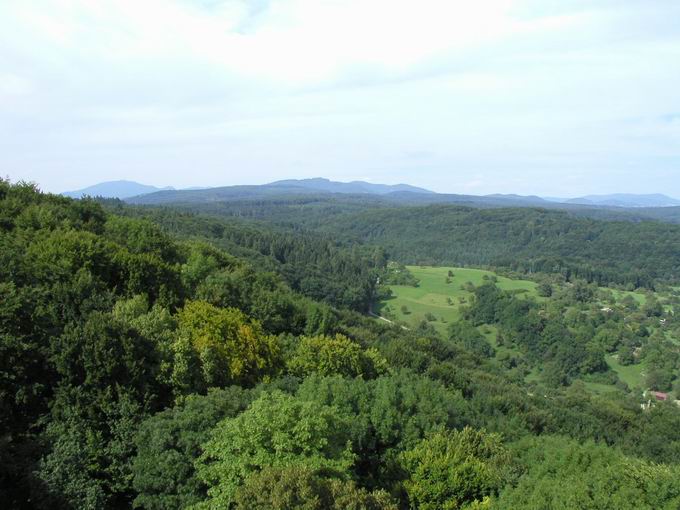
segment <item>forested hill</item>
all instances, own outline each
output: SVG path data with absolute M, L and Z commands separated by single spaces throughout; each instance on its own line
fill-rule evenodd
M 318 228 L 325 231 L 354 237 L 362 242 L 373 243 L 384 247 L 391 257 L 403 263 L 431 265 L 463 264 L 505 267 L 524 272 L 559 272 L 570 278 L 576 277 L 603 284 L 612 283 L 652 287 L 657 280 L 677 282 L 680 277 L 680 226 L 655 222 L 616 222 L 577 218 L 564 212 L 525 208 L 483 210 L 451 206 L 434 205 L 425 207 L 378 209 L 331 218 Z
M 680 409 L 670 401 L 642 410 L 639 390 L 619 389 L 601 397 L 588 391 L 578 377 L 611 377 L 603 354 L 617 348 L 633 357 L 642 344 L 646 363 L 671 374 L 668 381 L 657 380 L 654 389 L 671 382 L 679 367 L 676 347 L 646 328 L 659 327 L 662 310 L 650 305 L 633 324 L 617 314 L 607 318 L 584 285 L 559 291 L 550 306 L 497 289 L 491 281 L 477 288 L 463 319 L 442 336 L 426 323 L 407 331 L 303 296 L 261 263 L 275 258 L 273 234 L 244 233 L 249 242 L 233 242 L 234 252 L 216 246 L 238 237 L 219 222 L 159 209 L 140 219 L 137 211 L 112 212 L 93 202 L 39 193 L 32 185 L 0 183 L 0 497 L 3 507 L 22 510 L 223 509 L 399 510 L 409 508 L 528 510 L 535 508 L 653 510 L 680 505 Z M 317 252 L 286 241 L 282 265 L 299 263 Z M 549 368 L 532 384 L 525 379 L 528 364 Z M 499 357 L 482 333 L 496 329 Z M 361 255 L 352 264 L 368 263 L 367 275 L 374 266 Z M 339 250 L 337 260 L 347 260 L 348 251 Z M 674 317 L 663 315 L 671 328 Z
M 266 185 L 232 186 L 194 190 L 160 191 L 126 199 L 130 204 L 180 207 L 200 212 L 257 217 L 293 216 L 301 204 L 311 205 L 318 209 L 331 209 L 337 213 L 358 208 L 423 206 L 436 204 L 483 208 L 540 208 L 565 211 L 580 217 L 638 222 L 636 221 L 655 220 L 680 224 L 680 207 L 664 206 L 632 207 L 623 202 L 619 204 L 546 200 L 536 196 L 504 195 L 499 194 L 485 196 L 433 193 L 422 189 L 405 186 L 370 185 L 366 183 L 332 183 L 328 186 L 314 184 L 315 179 L 307 181 L 281 181 Z
M 160 226 L 167 232 L 183 238 L 206 240 L 234 254 L 249 260 L 261 269 L 278 273 L 293 289 L 310 298 L 336 306 L 365 312 L 375 296 L 375 288 L 378 272 L 385 267 L 386 261 L 385 251 L 378 247 L 362 246 L 346 246 L 336 240 L 334 235 L 300 230 L 292 231 L 276 229 L 263 223 L 239 221 L 233 218 L 227 219 L 195 214 L 169 208 L 148 208 L 124 206 L 119 200 L 103 201 L 109 210 L 121 215 L 149 220 Z
M 523 207 L 484 209 L 454 205 L 402 205 L 395 207 L 388 201 L 371 197 L 334 197 L 309 195 L 305 197 L 284 196 L 259 200 L 222 201 L 177 205 L 171 214 L 153 212 L 153 208 L 119 208 L 156 216 L 156 220 L 168 226 L 180 208 L 215 217 L 209 234 L 232 231 L 228 225 L 234 218 L 252 220 L 250 228 L 264 232 L 278 231 L 277 239 L 284 239 L 280 232 L 289 232 L 291 241 L 313 246 L 319 240 L 311 232 L 324 235 L 322 243 L 332 242 L 336 256 L 341 256 L 340 244 L 344 244 L 352 252 L 379 261 L 383 255 L 377 257 L 368 245 L 385 250 L 390 258 L 409 264 L 493 266 L 528 273 L 541 272 L 562 274 L 569 279 L 581 278 L 604 285 L 611 284 L 653 288 L 657 282 L 676 282 L 680 277 L 680 225 L 645 220 L 631 215 L 622 216 L 628 221 L 615 221 L 621 215 L 605 209 L 579 212 Z M 236 235 L 226 234 L 233 242 L 244 238 L 242 225 Z M 198 221 L 182 219 L 176 226 Z M 293 278 L 288 280 L 296 288 L 300 288 Z M 230 218 L 227 223 L 217 220 Z M 190 233 L 193 227 L 184 230 Z

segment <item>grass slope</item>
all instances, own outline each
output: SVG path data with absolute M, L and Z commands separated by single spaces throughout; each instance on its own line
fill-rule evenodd
M 378 303 L 375 309 L 377 313 L 412 327 L 424 320 L 427 313 L 433 314 L 437 320 L 430 323 L 441 333 L 445 333 L 449 323 L 454 322 L 460 318 L 460 307 L 470 300 L 471 293 L 462 288 L 468 281 L 477 286 L 483 285 L 488 279 L 495 276 L 500 289 L 517 291 L 526 295 L 536 297 L 536 283 L 524 280 L 514 280 L 497 275 L 489 271 L 468 268 L 407 266 L 413 275 L 420 280 L 418 287 L 396 285 L 390 286 L 394 295 L 389 299 Z M 455 275 L 450 278 L 450 283 L 446 283 L 449 270 Z M 404 314 L 400 308 L 405 305 L 409 312 Z M 452 304 L 448 302 L 447 297 L 451 300 Z
M 612 370 L 616 372 L 619 378 L 627 384 L 629 388 L 642 387 L 644 383 L 644 364 L 621 365 L 618 361 L 617 357 L 612 355 L 607 355 L 605 359 Z

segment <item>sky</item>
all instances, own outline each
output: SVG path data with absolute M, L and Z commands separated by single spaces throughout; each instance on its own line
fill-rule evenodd
M 478 194 L 513 193 L 560 197 L 612 192 L 663 193 L 680 198 L 680 4 L 673 0 L 112 0 L 1 0 L 0 5 L 0 176 L 36 182 L 43 190 L 55 192 L 77 189 L 102 181 L 126 179 L 159 186 L 189 187 L 264 183 L 280 179 L 316 177 L 388 183 L 405 182 L 442 192 Z

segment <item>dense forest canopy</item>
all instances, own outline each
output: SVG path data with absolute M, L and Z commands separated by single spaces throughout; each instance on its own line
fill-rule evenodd
M 363 241 L 381 245 L 396 259 L 404 263 L 435 265 L 467 264 L 506 267 L 524 272 L 560 273 L 569 278 L 582 278 L 603 285 L 611 283 L 653 287 L 655 281 L 662 280 L 674 282 L 680 278 L 680 226 L 654 222 L 631 223 L 575 218 L 565 213 L 535 209 L 500 209 L 484 210 L 445 206 L 430 206 L 421 208 L 373 210 L 329 221 L 321 230 L 354 235 Z
M 346 246 L 367 245 L 382 248 L 388 257 L 405 264 L 436 265 L 465 265 L 504 268 L 526 273 L 560 273 L 569 280 L 580 278 L 603 285 L 620 285 L 632 288 L 643 287 L 653 288 L 659 282 L 677 282 L 680 277 L 680 226 L 654 221 L 622 221 L 642 219 L 628 212 L 623 216 L 600 210 L 591 211 L 596 218 L 584 217 L 584 211 L 569 212 L 536 208 L 476 208 L 436 204 L 427 206 L 402 204 L 398 206 L 382 197 L 333 197 L 308 195 L 303 197 L 280 196 L 254 201 L 219 201 L 175 204 L 183 209 L 207 214 L 216 218 L 246 219 L 257 228 L 292 233 L 298 238 L 320 235 Z M 150 214 L 156 209 L 143 209 Z
M 340 306 L 362 311 L 366 309 L 374 297 L 376 278 L 380 271 L 384 269 L 387 261 L 385 251 L 378 247 L 341 244 L 334 235 L 296 230 L 283 230 L 262 222 L 248 222 L 194 214 L 166 208 L 139 208 L 125 207 L 118 201 L 104 201 L 115 214 L 147 219 L 162 227 L 165 231 L 183 238 L 208 240 L 213 244 L 243 258 L 247 258 L 253 264 L 279 274 L 295 290 L 317 300 Z
M 112 201 L 75 200 L 41 193 L 32 185 L 0 181 L 0 496 L 7 508 L 148 509 L 188 508 L 281 509 L 484 509 L 677 508 L 680 503 L 680 408 L 671 400 L 642 407 L 644 389 L 672 392 L 680 374 L 674 290 L 661 303 L 651 292 L 643 305 L 616 296 L 591 282 L 650 284 L 676 275 L 678 233 L 669 225 L 605 223 L 535 210 L 484 211 L 446 207 L 369 211 L 330 220 L 322 213 L 315 228 L 303 229 L 193 215 L 173 209 L 137 209 Z M 444 336 L 427 323 L 406 329 L 365 316 L 366 306 L 383 292 L 387 266 L 403 269 L 399 262 L 435 260 L 514 267 L 544 273 L 540 299 L 500 289 L 492 280 L 469 288 L 471 299 Z M 630 366 L 644 362 L 648 372 L 644 387 L 631 387 L 617 377 L 607 362 L 613 355 Z M 589 384 L 612 383 L 609 393 L 591 392 Z M 395 284 L 419 285 L 403 274 Z M 497 332 L 493 346 L 486 331 Z
M 128 195 L 127 202 L 134 204 L 181 207 L 203 212 L 261 217 L 273 214 L 287 216 L 302 204 L 329 211 L 366 209 L 378 207 L 422 206 L 436 204 L 445 204 L 479 208 L 537 208 L 565 211 L 577 216 L 612 220 L 631 221 L 658 220 L 673 223 L 680 223 L 680 208 L 675 200 L 662 195 L 609 195 L 590 197 L 596 199 L 595 203 L 585 196 L 581 200 L 545 199 L 535 196 L 526 196 L 509 194 L 471 195 L 436 193 L 404 185 L 390 186 L 362 182 L 348 183 L 331 182 L 324 179 L 288 180 L 257 186 L 232 186 L 194 190 L 180 190 L 153 192 L 137 196 Z M 372 187 L 384 188 L 381 192 L 370 191 Z

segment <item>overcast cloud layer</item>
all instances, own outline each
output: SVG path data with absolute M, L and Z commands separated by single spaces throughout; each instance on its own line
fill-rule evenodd
M 323 176 L 344 181 L 358 179 L 387 183 L 406 182 L 444 192 L 484 194 L 494 192 L 566 196 L 615 192 L 660 192 L 680 196 L 680 2 L 669 0 L 475 0 L 347 0 L 197 1 L 181 0 L 1 0 L 0 5 L 0 175 L 38 182 L 44 190 L 57 191 L 79 188 L 104 180 L 129 179 L 155 185 L 210 186 L 267 182 L 278 179 Z

